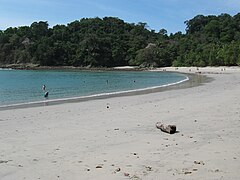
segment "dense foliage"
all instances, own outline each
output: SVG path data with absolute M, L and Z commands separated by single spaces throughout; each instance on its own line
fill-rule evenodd
M 152 66 L 160 67 L 167 66 L 201 66 L 236 65 L 240 65 L 240 12 L 234 16 L 226 14 L 222 14 L 218 16 L 207 16 L 199 15 L 186 22 L 186 35 L 179 32 L 168 35 L 166 30 L 162 29 L 158 32 L 148 29 L 146 23 L 131 24 L 127 23 L 120 19 L 111 17 L 99 18 L 86 18 L 72 22 L 67 25 L 57 25 L 49 29 L 48 22 L 35 22 L 28 26 L 24 26 L 16 28 L 11 27 L 3 31 L 0 31 L 0 64 L 17 64 L 28 63 L 37 64 L 43 66 L 70 66 L 109 67 L 127 65 L 136 65 L 145 67 Z

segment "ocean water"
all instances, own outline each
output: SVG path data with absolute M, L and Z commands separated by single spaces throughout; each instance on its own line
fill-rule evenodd
M 187 80 L 186 76 L 182 74 L 166 72 L 153 72 L 119 71 L 95 71 L 97 72 L 89 71 L 66 71 L 44 70 L 38 71 L 34 70 L 0 70 L 0 106 L 42 101 L 47 101 L 41 86 L 46 85 L 46 89 L 49 93 L 47 100 L 60 99 L 96 95 L 111 93 L 118 93 L 124 91 L 132 91 L 169 85 L 181 82 Z

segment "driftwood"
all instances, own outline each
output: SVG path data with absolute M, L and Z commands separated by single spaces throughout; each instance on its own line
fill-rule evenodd
M 174 134 L 176 131 L 176 126 L 174 125 L 166 125 L 160 122 L 157 122 L 156 125 L 156 127 L 162 131 L 170 134 Z

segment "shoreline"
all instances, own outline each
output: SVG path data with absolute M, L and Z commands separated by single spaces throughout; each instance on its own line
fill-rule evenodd
M 148 68 L 141 68 L 134 66 L 130 66 L 112 67 L 84 67 L 66 66 L 42 66 L 35 64 L 8 64 L 6 65 L 0 65 L 0 69 L 6 69 L 23 70 L 64 70 L 81 71 L 113 71 L 111 70 L 118 71 L 142 71 L 150 69 Z
M 70 70 L 89 71 L 99 71 L 97 70 L 104 71 L 113 71 L 111 70 L 118 71 L 169 71 L 189 73 L 198 73 L 202 71 L 200 70 L 208 70 L 211 74 L 214 70 L 214 74 L 217 70 L 219 70 L 223 73 L 227 70 L 239 69 L 240 67 L 240 66 L 216 66 L 196 67 L 163 67 L 159 68 L 155 67 L 149 68 L 150 67 L 142 68 L 141 68 L 137 66 L 129 66 L 109 67 L 85 67 L 65 66 L 41 66 L 37 64 L 32 64 L 26 63 L 28 64 L 2 64 L 0 65 L 0 69 L 6 69 L 25 70 Z
M 49 106 L 67 103 L 75 103 L 88 101 L 92 100 L 103 99 L 111 98 L 115 97 L 132 96 L 144 94 L 160 92 L 165 91 L 182 88 L 188 88 L 201 85 L 202 84 L 211 81 L 211 79 L 201 75 L 201 76 L 193 74 L 182 73 L 180 73 L 185 75 L 187 78 L 183 80 L 175 83 L 165 85 L 150 87 L 139 89 L 130 90 L 122 91 L 107 93 L 97 94 L 86 96 L 72 97 L 60 99 L 54 99 L 42 101 L 29 102 L 23 103 L 6 105 L 0 106 L 0 111 L 13 109 L 26 108 L 34 107 Z
M 112 179 L 116 180 L 129 179 L 143 180 L 156 179 L 191 180 L 214 179 L 240 179 L 240 98 L 239 94 L 240 84 L 240 68 L 227 68 L 224 72 L 219 68 L 200 68 L 201 73 L 196 73 L 199 77 L 206 76 L 212 82 L 190 88 L 181 88 L 152 93 L 93 100 L 76 103 L 69 103 L 47 106 L 33 107 L 0 111 L 0 180 L 23 179 L 27 180 L 38 179 L 49 179 L 53 180 L 66 179 L 77 180 L 81 179 L 88 180 L 96 179 L 101 180 Z M 177 125 L 177 134 L 166 134 L 155 127 L 157 122 Z M 167 71 L 189 72 L 189 68 L 166 68 Z M 195 74 L 196 68 L 192 68 L 191 73 Z

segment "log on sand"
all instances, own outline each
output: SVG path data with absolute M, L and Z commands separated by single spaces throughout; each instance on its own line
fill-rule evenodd
M 176 131 L 176 125 L 167 125 L 160 122 L 157 122 L 156 125 L 156 127 L 162 131 L 170 134 L 174 134 Z

